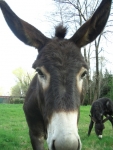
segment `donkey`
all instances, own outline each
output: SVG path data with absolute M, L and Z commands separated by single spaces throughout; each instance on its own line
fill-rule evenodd
M 81 101 L 80 99 L 82 94 L 82 85 L 83 79 L 88 69 L 88 67 L 81 53 L 80 48 L 95 40 L 97 36 L 101 33 L 105 26 L 109 16 L 112 0 L 103 0 L 98 8 L 90 19 L 83 24 L 71 38 L 65 39 L 67 28 L 60 25 L 56 27 L 55 37 L 51 39 L 42 34 L 40 31 L 28 23 L 19 18 L 11 9 L 5 1 L 0 0 L 0 6 L 3 13 L 5 19 L 8 25 L 17 38 L 23 42 L 28 45 L 33 46 L 38 49 L 38 55 L 36 59 L 33 64 L 33 68 L 38 72 L 34 77 L 27 92 L 23 108 L 24 110 L 29 129 L 29 133 L 33 150 L 44 150 L 44 141 L 46 138 L 49 150 L 81 150 L 82 144 L 78 132 L 79 109 Z
M 91 116 L 91 119 L 88 132 L 88 136 L 89 136 L 93 127 L 93 126 L 95 122 L 95 131 L 96 135 L 100 138 L 102 138 L 103 129 L 105 128 L 104 125 L 104 121 L 105 123 L 108 119 L 111 123 L 113 128 L 113 102 L 108 98 L 100 98 L 95 101 L 93 103 L 91 107 L 90 114 L 91 112 L 90 118 Z M 103 119 L 104 115 L 107 118 Z

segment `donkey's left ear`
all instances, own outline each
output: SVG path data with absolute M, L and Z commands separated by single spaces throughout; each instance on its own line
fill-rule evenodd
M 34 47 L 38 49 L 39 51 L 50 39 L 45 36 L 37 29 L 28 23 L 19 18 L 11 9 L 5 1 L 1 0 L 0 1 L 0 7 L 3 13 L 5 19 L 8 25 L 12 31 L 16 36 L 19 39 L 26 44 Z
M 101 33 L 105 26 L 109 16 L 110 12 L 110 11 L 112 0 L 102 0 L 101 4 L 100 5 L 97 9 L 96 11 L 91 18 L 78 29 L 78 31 L 69 39 L 72 41 L 79 47 L 82 47 L 96 39 L 97 36 Z
M 108 108 L 108 111 L 110 107 L 111 109 L 111 105 L 110 101 L 107 101 L 106 103 L 106 107 Z

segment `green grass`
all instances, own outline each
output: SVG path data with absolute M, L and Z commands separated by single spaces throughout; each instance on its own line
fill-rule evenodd
M 30 139 L 29 141 L 28 133 L 28 129 L 27 125 L 25 121 L 24 113 L 21 104 L 0 104 L 0 150 L 31 150 Z
M 0 150 L 30 150 L 32 149 L 28 133 L 28 128 L 27 124 L 25 120 L 23 109 L 21 104 L 0 104 Z M 90 137 L 87 137 L 87 133 L 90 119 L 89 114 L 90 106 L 81 106 L 81 110 L 79 122 L 79 133 L 81 138 L 82 144 L 82 150 L 113 150 L 113 131 L 111 125 L 109 121 L 105 123 L 105 129 L 103 133 L 103 137 L 100 141 L 97 137 L 94 131 L 94 128 L 92 131 Z M 46 148 L 47 150 L 47 145 Z

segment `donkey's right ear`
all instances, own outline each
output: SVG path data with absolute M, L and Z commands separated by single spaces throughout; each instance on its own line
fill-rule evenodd
M 50 39 L 45 36 L 37 29 L 28 23 L 19 18 L 11 9 L 5 1 L 1 0 L 0 1 L 0 7 L 3 13 L 5 19 L 9 27 L 18 39 L 19 39 L 26 44 L 34 47 L 38 49 L 39 51 Z

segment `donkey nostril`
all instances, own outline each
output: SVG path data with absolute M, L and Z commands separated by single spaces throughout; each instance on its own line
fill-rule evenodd
M 53 140 L 52 146 L 52 150 L 56 150 L 55 147 L 55 140 Z
M 80 150 L 80 142 L 78 138 L 78 146 L 77 150 Z

